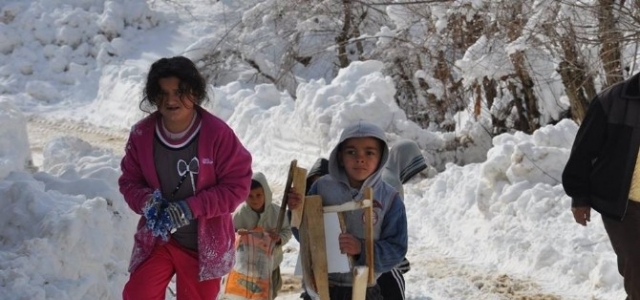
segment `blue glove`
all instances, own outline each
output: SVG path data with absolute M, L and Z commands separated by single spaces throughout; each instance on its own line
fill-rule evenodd
M 167 207 L 163 210 L 161 214 L 160 221 L 165 229 L 169 232 L 173 232 L 177 229 L 184 226 L 188 225 L 193 218 L 193 214 L 186 201 L 178 201 L 169 203 Z
M 165 225 L 161 222 L 161 218 L 164 211 L 169 205 L 168 200 L 164 199 L 160 191 L 159 190 L 155 190 L 143 209 L 143 216 L 147 219 L 146 223 L 146 227 L 152 232 L 153 236 L 160 236 L 164 241 L 168 240 L 168 230 L 163 226 Z

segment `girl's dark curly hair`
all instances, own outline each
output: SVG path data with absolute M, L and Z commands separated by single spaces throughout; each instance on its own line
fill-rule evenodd
M 189 59 L 183 56 L 177 56 L 169 58 L 162 58 L 156 61 L 151 66 L 147 78 L 146 84 L 143 93 L 143 97 L 139 105 L 140 109 L 145 112 L 150 113 L 157 108 L 162 99 L 162 91 L 159 84 L 159 80 L 163 78 L 176 77 L 180 82 L 179 87 L 182 95 L 191 95 L 195 104 L 200 105 L 208 100 L 206 89 L 206 81 L 200 73 L 193 62 Z

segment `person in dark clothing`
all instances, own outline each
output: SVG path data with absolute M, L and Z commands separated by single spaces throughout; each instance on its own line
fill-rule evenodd
M 564 190 L 572 199 L 572 211 L 575 221 L 585 227 L 590 220 L 592 208 L 601 214 L 605 228 L 617 257 L 619 273 L 624 277 L 624 285 L 628 300 L 640 300 L 640 257 L 637 253 L 640 248 L 640 163 L 637 158 L 640 145 L 640 73 L 601 92 L 593 99 L 578 131 L 567 163 L 562 176 Z

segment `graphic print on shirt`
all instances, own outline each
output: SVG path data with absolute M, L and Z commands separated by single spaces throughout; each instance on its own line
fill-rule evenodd
M 199 161 L 197 157 L 193 157 L 188 163 L 182 159 L 177 160 L 177 168 L 178 174 L 181 178 L 174 192 L 174 193 L 178 191 L 183 183 L 188 174 L 190 177 L 191 185 L 194 196 L 196 191 L 194 175 L 199 173 Z

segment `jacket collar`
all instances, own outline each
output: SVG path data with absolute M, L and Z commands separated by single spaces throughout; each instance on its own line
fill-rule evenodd
M 625 98 L 631 99 L 640 100 L 640 72 L 623 82 L 623 84 L 621 96 Z

